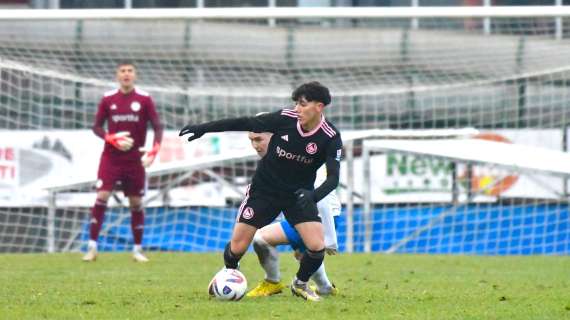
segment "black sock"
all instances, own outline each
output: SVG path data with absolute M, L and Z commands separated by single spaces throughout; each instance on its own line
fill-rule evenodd
M 301 260 L 299 269 L 296 276 L 299 281 L 307 282 L 312 274 L 320 267 L 323 262 L 324 258 L 324 254 L 325 250 L 323 249 L 319 251 L 315 251 L 307 250 L 303 256 Z
M 237 255 L 231 252 L 230 246 L 230 242 L 229 241 L 225 247 L 224 254 L 224 263 L 227 269 L 237 269 L 239 264 L 240 258 L 241 260 L 242 255 Z

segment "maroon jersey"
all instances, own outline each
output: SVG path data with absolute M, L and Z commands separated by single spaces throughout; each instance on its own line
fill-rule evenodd
M 130 132 L 130 136 L 134 139 L 133 147 L 127 151 L 122 151 L 107 143 L 105 143 L 102 157 L 111 157 L 116 160 L 128 162 L 135 161 L 140 162 L 140 158 L 143 154 L 138 150 L 145 145 L 147 129 L 147 123 L 150 122 L 155 133 L 154 138 L 154 143 L 160 143 L 162 136 L 162 129 L 158 115 L 153 101 L 149 94 L 136 88 L 126 94 L 122 93 L 118 88 L 105 93 L 99 104 L 93 129 L 96 135 L 104 138 L 106 132 L 103 128 L 103 124 L 107 121 L 108 133 L 112 134 L 124 131 Z

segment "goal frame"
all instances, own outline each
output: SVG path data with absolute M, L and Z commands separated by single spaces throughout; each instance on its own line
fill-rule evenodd
M 80 10 L 12 10 L 0 13 L 0 20 L 25 20 L 46 21 L 62 19 L 77 20 L 136 20 L 173 19 L 204 20 L 229 19 L 233 20 L 270 19 L 394 19 L 408 18 L 413 19 L 448 18 L 483 18 L 485 23 L 484 34 L 490 33 L 489 25 L 490 19 L 499 18 L 552 18 L 555 23 L 554 36 L 558 39 L 562 39 L 563 29 L 562 18 L 570 18 L 570 7 L 562 6 L 503 7 L 499 6 L 485 7 L 391 7 L 387 8 L 369 7 L 290 8 L 215 8 L 169 9 L 128 9 L 124 10 L 110 9 Z M 54 252 L 54 230 L 55 208 L 57 204 L 56 194 L 72 187 L 67 185 L 50 187 L 48 219 L 48 252 Z M 353 196 L 349 196 L 346 205 L 349 214 L 347 216 L 347 251 L 352 252 L 353 232 L 352 228 Z M 352 140 L 347 140 L 345 146 L 347 151 L 346 156 L 347 163 L 352 163 L 354 144 Z M 346 186 L 348 194 L 358 197 L 354 190 L 353 174 L 348 173 Z M 386 137 L 386 133 L 375 132 L 359 139 Z M 149 177 L 164 174 L 158 170 L 149 172 Z M 73 187 L 84 186 L 92 181 L 83 181 Z M 0 67 L 5 63 L 11 63 L 7 60 L 0 60 Z M 347 165 L 348 171 L 353 170 L 352 165 Z M 409 26 L 413 28 L 413 20 Z
M 424 226 L 420 227 L 392 245 L 385 253 L 394 253 L 401 247 L 435 225 L 441 220 L 457 211 L 458 206 L 472 201 L 479 194 L 469 192 L 462 202 L 458 183 L 458 164 L 464 164 L 470 167 L 477 165 L 489 165 L 515 172 L 538 173 L 558 177 L 566 180 L 570 178 L 570 153 L 543 148 L 476 139 L 457 139 L 453 141 L 449 139 L 438 140 L 430 139 L 414 139 L 408 140 L 411 144 L 397 140 L 377 140 L 368 139 L 363 142 L 362 154 L 364 171 L 363 214 L 365 228 L 364 235 L 364 252 L 371 252 L 372 244 L 372 215 L 371 182 L 370 178 L 371 168 L 371 157 L 373 153 L 380 154 L 389 152 L 429 157 L 452 162 L 452 184 L 451 191 L 452 195 L 451 206 Z M 456 152 L 457 143 L 451 143 L 447 148 L 449 152 L 442 150 L 434 150 L 433 142 L 441 143 L 450 142 L 458 142 L 466 146 L 467 152 Z M 535 163 L 526 158 L 524 154 L 530 154 L 537 158 Z M 487 153 L 475 152 L 485 147 L 489 152 Z M 561 200 L 568 201 L 564 195 L 560 195 Z M 347 251 L 353 250 L 347 242 Z M 423 148 L 421 144 L 428 144 Z M 466 177 L 469 181 L 473 177 Z M 485 190 L 493 186 L 489 185 Z
M 393 19 L 406 18 L 499 18 L 515 17 L 519 18 L 530 17 L 570 17 L 570 6 L 478 6 L 452 7 L 448 6 L 436 7 L 306 7 L 228 8 L 190 8 L 168 9 L 64 9 L 60 10 L 40 9 L 33 10 L 17 9 L 0 12 L 0 20 L 12 20 L 35 19 L 42 20 L 65 19 L 79 20 L 90 19 L 104 20 L 119 19 L 155 19 L 159 18 L 172 19 L 233 19 L 237 20 L 258 19 L 272 19 L 337 18 L 360 18 L 364 19 L 377 18 Z

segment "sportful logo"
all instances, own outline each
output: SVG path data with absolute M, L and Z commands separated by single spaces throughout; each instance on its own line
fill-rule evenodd
M 313 158 L 311 158 L 304 156 L 299 155 L 288 152 L 278 146 L 277 145 L 276 152 L 279 158 L 285 158 L 289 160 L 293 160 L 306 164 L 310 164 L 314 162 Z
M 306 148 L 306 152 L 310 154 L 315 154 L 317 151 L 317 147 L 316 143 L 312 142 L 311 142 L 307 144 Z
M 288 135 L 284 135 L 280 137 L 282 138 L 282 139 L 288 142 Z
M 138 122 L 139 120 L 139 116 L 134 114 L 123 114 L 119 115 L 113 115 L 111 118 L 113 122 Z

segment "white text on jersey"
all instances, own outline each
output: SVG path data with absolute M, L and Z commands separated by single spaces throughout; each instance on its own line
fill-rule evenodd
M 313 163 L 313 158 L 308 157 L 291 153 L 277 146 L 276 151 L 277 154 L 279 158 L 283 157 L 289 160 L 294 160 L 305 164 L 309 164 Z
M 114 115 L 111 117 L 113 122 L 138 122 L 139 120 L 139 116 L 134 114 L 123 114 L 119 115 Z

